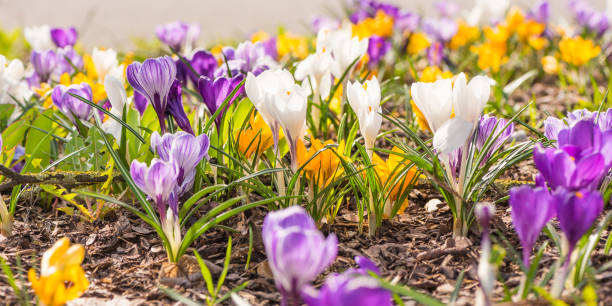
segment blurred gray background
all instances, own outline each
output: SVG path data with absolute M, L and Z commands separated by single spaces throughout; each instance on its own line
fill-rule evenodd
M 134 38 L 154 38 L 155 25 L 176 20 L 201 23 L 200 43 L 211 43 L 221 39 L 240 39 L 257 30 L 274 31 L 281 25 L 290 31 L 298 33 L 307 33 L 309 21 L 315 14 L 340 15 L 345 0 L 184 0 L 177 1 L 147 0 L 20 0 L 0 0 L 0 26 L 7 29 L 45 23 L 54 26 L 75 26 L 79 32 L 81 42 L 87 47 L 102 46 L 123 49 L 129 48 Z M 390 2 L 418 13 L 431 11 L 435 0 L 391 0 Z M 551 20 L 555 20 L 569 16 L 568 7 L 568 0 L 549 0 L 552 9 Z M 537 2 L 537 0 L 512 0 L 513 3 L 525 8 Z M 462 10 L 468 11 L 474 0 L 453 0 L 462 6 Z M 595 7 L 604 10 L 606 0 L 587 0 Z

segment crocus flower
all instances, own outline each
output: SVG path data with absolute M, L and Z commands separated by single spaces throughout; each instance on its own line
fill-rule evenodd
M 30 89 L 28 82 L 24 80 L 25 72 L 24 66 L 20 59 L 15 59 L 8 61 L 4 56 L 0 55 L 0 104 L 17 104 L 15 100 L 20 101 L 29 100 L 33 93 Z M 17 117 L 21 113 L 19 107 L 16 107 L 11 116 L 11 120 Z M 40 85 L 36 84 L 37 88 Z
M 286 94 L 295 83 L 290 72 L 285 69 L 276 69 L 274 70 L 267 70 L 256 76 L 252 73 L 248 73 L 245 83 L 245 90 L 246 94 L 254 105 L 257 110 L 272 131 L 274 142 L 274 147 L 277 148 L 279 135 L 280 123 L 274 115 L 271 96 Z
M 243 79 L 243 75 L 237 75 L 232 78 L 220 77 L 213 80 L 204 76 L 200 77 L 198 84 L 198 88 L 199 92 L 203 98 L 205 104 L 212 116 L 229 96 L 233 92 Z M 224 116 L 226 109 L 223 109 L 215 119 L 216 124 L 218 131 Z M 227 106 L 231 105 L 236 99 L 239 96 L 243 93 L 245 87 L 241 86 L 231 99 Z
M 484 294 L 485 305 L 490 305 L 496 278 L 496 267 L 490 263 L 491 250 L 490 229 L 490 224 L 495 214 L 495 207 L 490 203 L 478 203 L 475 208 L 474 213 L 479 224 L 482 230 L 481 249 L 481 253 L 477 273 L 481 288 Z
M 546 187 L 539 187 L 533 188 L 524 184 L 524 186 L 512 188 L 509 193 L 510 193 L 509 203 L 512 209 L 511 214 L 514 227 L 523 248 L 522 253 L 524 266 L 528 268 L 530 265 L 530 258 L 532 249 L 542 229 L 546 224 L 555 214 L 555 202 Z
M 399 15 L 395 18 L 395 22 L 394 26 L 400 33 L 407 32 L 413 32 L 418 26 L 420 21 L 420 17 L 416 14 L 411 12 L 402 10 L 397 14 Z
M 191 80 L 191 82 L 197 86 L 198 81 L 200 76 L 204 76 L 209 78 L 213 78 L 215 70 L 217 67 L 217 61 L 213 54 L 207 51 L 203 50 L 199 50 L 194 53 L 190 58 L 186 58 L 193 69 L 197 74 L 197 75 L 180 59 L 176 60 L 177 72 L 177 79 L 181 80 L 182 84 L 185 85 L 187 84 L 187 80 Z
M 68 28 L 52 28 L 50 31 L 51 38 L 57 47 L 62 48 L 68 46 L 72 46 L 76 43 L 77 37 L 77 30 L 73 27 Z
M 339 27 L 340 25 L 340 21 L 334 18 L 332 18 L 322 15 L 317 15 L 312 18 L 310 24 L 313 31 L 313 32 L 317 33 L 321 30 L 326 28 L 329 29 L 335 29 Z
M 366 81 L 362 84 L 357 81 L 350 83 L 349 81 L 347 88 L 347 96 L 349 103 L 357 116 L 359 120 L 360 129 L 361 133 L 364 138 L 365 146 L 371 159 L 375 141 L 382 124 L 381 105 L 380 107 L 381 95 L 380 86 L 376 77 L 374 77 L 370 80 Z
M 34 50 L 31 54 L 30 60 L 33 66 L 36 73 L 42 82 L 47 82 L 51 74 L 55 68 L 57 64 L 57 56 L 55 52 L 51 50 L 45 51 L 38 51 Z
M 550 9 L 549 4 L 547 0 L 542 0 L 535 4 L 529 12 L 528 11 L 527 18 L 528 18 L 537 22 L 541 24 L 547 24 L 549 19 L 550 13 Z
M 476 144 L 478 150 L 482 150 L 485 144 L 488 139 L 494 140 L 486 153 L 485 158 L 483 158 L 481 165 L 485 163 L 493 153 L 497 151 L 507 140 L 512 134 L 514 130 L 514 123 L 509 124 L 507 128 L 504 129 L 507 123 L 505 119 L 499 119 L 495 117 L 484 115 L 480 119 Z
M 283 305 L 292 303 L 299 306 L 302 289 L 312 281 L 332 263 L 337 254 L 337 237 L 332 233 L 326 239 L 316 227 L 314 221 L 302 207 L 293 206 L 282 210 L 268 213 L 264 220 L 262 231 L 262 237 L 270 268 L 274 276 L 276 286 L 283 297 Z
M 172 162 L 167 162 L 160 159 L 154 158 L 149 166 L 142 162 L 135 160 L 131 162 L 130 173 L 135 183 L 155 204 L 162 221 L 166 220 L 166 211 L 169 206 L 178 216 L 178 204 L 175 193 L 178 181 L 179 170 L 178 165 Z
M 379 281 L 369 275 L 370 271 L 380 275 L 380 271 L 372 261 L 366 257 L 356 256 L 355 261 L 359 264 L 359 269 L 350 269 L 341 274 L 336 274 L 328 277 L 319 292 L 309 286 L 305 291 L 303 297 L 307 305 L 312 306 L 333 306 L 350 305 L 354 306 L 379 305 L 392 305 L 391 300 L 391 292 L 379 286 Z
M 435 133 L 433 143 L 435 149 L 442 153 L 450 153 L 463 145 L 469 137 L 481 115 L 482 111 L 488 100 L 490 93 L 490 80 L 484 76 L 476 76 L 468 84 L 464 74 L 460 73 L 455 79 L 454 84 L 448 79 L 439 80 L 433 83 L 426 83 L 418 82 L 412 84 L 411 91 L 413 99 L 419 110 L 423 113 L 429 124 L 430 130 Z M 451 119 L 451 111 L 455 112 L 455 117 Z
M 168 102 L 168 98 L 171 88 L 176 77 L 176 66 L 173 60 L 168 56 L 148 59 L 143 62 L 145 63 L 136 62 L 129 65 L 127 69 L 127 79 L 134 89 L 146 97 L 156 111 L 161 129 L 163 134 L 165 131 L 165 115 Z
M 77 54 L 75 50 L 68 46 L 62 49 L 58 49 L 56 53 L 57 59 L 57 63 L 55 68 L 53 72 L 53 76 L 54 75 L 60 76 L 65 73 L 71 74 L 75 72 L 74 67 L 77 67 L 78 69 L 82 69 L 84 64 L 81 56 Z
M 124 64 L 118 65 L 117 53 L 114 49 L 109 49 L 101 50 L 95 47 L 91 54 L 91 58 L 99 80 L 105 80 L 106 75 L 110 74 L 117 78 L 123 82 L 124 78 Z
M 427 58 L 431 66 L 440 66 L 445 57 L 443 44 L 439 42 L 435 42 L 428 48 L 427 49 Z
M 172 115 L 176 122 L 178 126 L 185 131 L 193 135 L 194 133 L 188 118 L 185 112 L 182 100 L 182 87 L 179 80 L 174 80 L 174 81 L 169 92 L 167 108 L 166 112 Z
M 111 113 L 119 118 L 123 118 L 124 108 L 129 105 L 125 88 L 120 80 L 108 74 L 105 79 L 104 85 L 109 101 L 112 106 L 110 113 Z M 109 118 L 102 124 L 102 128 L 104 131 L 113 135 L 118 143 L 121 141 L 122 125 L 118 122 L 111 118 Z
M 151 145 L 153 149 L 158 155 L 162 161 L 174 163 L 178 169 L 178 174 L 176 178 L 176 183 L 178 187 L 178 196 L 180 196 L 192 188 L 194 182 L 196 171 L 196 167 L 207 154 L 210 146 L 210 142 L 208 136 L 204 134 L 197 136 L 184 132 L 180 131 L 173 134 L 167 133 L 161 136 L 155 131 L 151 136 Z
M 571 254 L 580 238 L 584 235 L 603 210 L 603 200 L 602 196 L 599 192 L 586 190 L 575 191 L 569 191 L 563 188 L 559 188 L 554 194 L 556 206 L 557 219 L 559 220 L 559 225 L 569 242 L 569 250 L 566 262 L 569 262 Z
M 336 78 L 340 78 L 354 61 L 362 58 L 366 54 L 368 47 L 368 40 L 352 36 L 351 28 L 345 25 L 341 28 L 333 31 L 327 29 L 321 30 L 317 36 L 317 48 L 321 47 L 327 50 L 331 50 L 336 66 L 333 71 Z
M 51 31 L 49 25 L 40 25 L 42 26 L 26 27 L 24 30 L 24 36 L 26 40 L 33 50 L 40 52 L 50 50 L 54 48 L 54 44 L 51 37 Z
M 439 41 L 446 42 L 450 41 L 456 33 L 458 29 L 457 24 L 454 20 L 446 18 L 436 19 L 426 18 L 423 22 L 423 29 L 425 33 Z
M 82 83 L 80 84 L 73 84 L 69 86 L 58 85 L 53 89 L 51 97 L 53 102 L 57 108 L 65 114 L 71 121 L 75 122 L 75 117 L 81 120 L 88 120 L 92 114 L 92 106 L 69 94 L 74 94 L 82 97 L 88 100 L 92 101 L 92 93 L 90 85 L 87 83 Z
M 248 40 L 239 44 L 235 50 L 233 59 L 228 60 L 227 66 L 229 66 L 230 70 L 237 70 L 242 73 L 261 71 L 269 68 L 276 67 L 277 65 L 276 61 L 266 53 L 265 45 L 261 42 L 254 43 Z M 224 69 L 227 67 L 220 67 Z
M 50 306 L 59 306 L 82 295 L 89 288 L 89 283 L 81 266 L 84 259 L 85 250 L 83 246 L 79 244 L 70 245 L 70 240 L 65 237 L 55 242 L 51 248 L 44 252 L 41 262 L 41 266 L 40 277 L 37 276 L 35 271 L 32 267 L 28 273 L 28 280 L 31 282 L 33 290 L 40 302 Z M 66 283 L 70 283 L 70 287 L 66 287 Z
M 163 43 L 169 46 L 176 51 L 180 51 L 182 46 L 185 41 L 189 27 L 186 23 L 179 21 L 175 21 L 156 27 L 156 34 L 159 40 Z
M 295 79 L 301 81 L 307 78 L 311 85 L 317 102 L 320 97 L 324 99 L 329 95 L 332 83 L 332 73 L 338 74 L 338 72 L 334 71 L 335 68 L 333 59 L 330 52 L 326 50 L 320 50 L 315 53 L 310 55 L 305 59 L 299 63 L 295 71 Z
M 370 68 L 374 68 L 387 53 L 391 50 L 392 44 L 388 41 L 381 37 L 374 35 L 369 38 L 367 55 L 368 54 Z
M 452 17 L 459 11 L 459 7 L 456 2 L 446 1 L 437 1 L 434 5 L 435 8 L 439 15 L 443 17 Z

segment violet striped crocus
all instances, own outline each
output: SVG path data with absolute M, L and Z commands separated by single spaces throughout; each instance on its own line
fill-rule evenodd
M 92 101 L 92 91 L 90 85 L 86 83 L 79 84 L 73 84 L 69 86 L 58 85 L 53 89 L 51 97 L 55 106 L 61 111 L 75 124 L 75 117 L 81 120 L 88 120 L 92 114 L 92 107 L 88 104 L 71 95 L 74 94 L 82 97 L 88 100 Z
M 190 26 L 185 23 L 180 21 L 176 21 L 161 25 L 156 28 L 156 34 L 159 40 L 163 43 L 169 46 L 176 51 L 180 51 L 182 46 L 186 40 L 187 34 Z
M 179 127 L 185 131 L 193 135 L 194 133 L 188 118 L 184 110 L 182 99 L 182 87 L 179 80 L 174 80 L 169 93 L 168 98 L 167 111 L 174 119 Z
M 156 111 L 162 133 L 166 131 L 165 122 L 169 94 L 176 76 L 176 66 L 173 60 L 168 55 L 163 57 L 151 58 L 144 61 L 144 63 L 136 62 L 129 65 L 126 72 L 128 81 L 134 89 L 146 97 Z
M 178 166 L 172 162 L 166 162 L 160 159 L 154 158 L 149 166 L 142 162 L 135 160 L 131 162 L 130 173 L 137 187 L 141 189 L 154 203 L 157 211 L 160 217 L 163 232 L 167 237 L 170 244 L 170 250 L 167 250 L 169 259 L 173 261 L 179 260 L 175 257 L 182 241 L 178 213 L 178 198 L 176 193 L 179 170 Z
M 558 188 L 553 194 L 555 201 L 557 218 L 561 229 L 565 235 L 569 243 L 569 248 L 566 260 L 566 265 L 570 262 L 571 254 L 579 240 L 589 229 L 603 210 L 603 200 L 602 196 L 599 192 L 586 190 L 572 191 L 562 188 Z
M 532 249 L 542 229 L 546 224 L 556 213 L 554 201 L 546 187 L 537 187 L 533 188 L 524 184 L 523 186 L 512 188 L 509 192 L 510 196 L 509 203 L 512 209 L 511 214 L 514 227 L 522 246 L 522 250 L 523 264 L 527 269 L 530 265 L 530 258 Z
M 341 274 L 336 274 L 328 277 L 318 293 L 313 287 L 307 287 L 304 291 L 303 298 L 307 305 L 312 306 L 339 306 L 346 305 L 357 306 L 380 305 L 380 306 L 391 305 L 391 293 L 387 290 L 381 287 L 378 281 L 369 275 L 370 272 L 381 274 L 378 268 L 370 259 L 356 255 L 355 260 L 360 267 L 356 269 L 349 269 Z
M 493 116 L 484 115 L 480 119 L 477 135 L 476 144 L 477 149 L 480 151 L 484 148 L 485 144 L 490 138 L 492 142 L 485 156 L 482 160 L 481 165 L 483 165 L 492 155 L 495 152 L 505 143 L 512 134 L 514 130 L 514 123 L 510 123 L 506 128 L 507 121 L 503 119 L 499 119 Z
M 82 69 L 84 64 L 82 57 L 71 47 L 66 47 L 62 49 L 58 49 L 56 53 L 57 59 L 57 63 L 55 68 L 52 74 L 55 76 L 60 76 L 64 73 L 71 74 L 75 72 L 74 66 L 78 69 Z
M 205 76 L 200 77 L 198 84 L 198 89 L 211 116 L 214 115 L 224 102 L 230 95 L 240 84 L 243 79 L 243 75 L 238 75 L 231 78 L 219 77 L 214 80 Z M 224 117 L 224 114 L 227 109 L 244 91 L 244 86 L 240 86 L 240 87 L 228 102 L 227 107 L 221 110 L 215 120 L 218 132 L 219 131 L 221 123 Z
M 55 52 L 51 50 L 43 51 L 38 51 L 34 50 L 31 54 L 30 59 L 33 67 L 41 82 L 48 82 L 49 79 L 57 64 L 58 60 L 57 56 Z
M 155 131 L 151 136 L 151 145 L 153 149 L 162 161 L 174 163 L 177 167 L 178 173 L 176 178 L 177 192 L 177 196 L 183 195 L 193 187 L 196 171 L 196 167 L 208 153 L 210 142 L 208 136 L 204 134 L 197 136 L 184 132 L 180 131 L 173 134 L 167 133 L 161 136 Z
M 265 217 L 262 230 L 262 237 L 270 268 L 273 274 L 277 288 L 281 293 L 283 300 L 281 305 L 301 305 L 301 291 L 332 263 L 337 254 L 337 237 L 331 233 L 327 238 L 317 229 L 314 221 L 301 206 L 293 206 L 279 211 L 271 212 Z
M 62 48 L 68 46 L 72 46 L 76 43 L 77 37 L 77 31 L 73 26 L 68 28 L 52 28 L 50 31 L 51 38 L 57 47 Z

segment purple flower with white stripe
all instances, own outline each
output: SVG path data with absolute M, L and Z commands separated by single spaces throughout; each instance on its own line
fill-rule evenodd
M 78 69 L 83 69 L 84 63 L 82 57 L 76 53 L 72 47 L 66 47 L 62 49 L 58 49 L 56 54 L 57 56 L 57 64 L 53 72 L 53 76 L 60 76 L 64 73 L 73 74 L 75 71 L 74 66 Z
M 36 51 L 32 51 L 30 59 L 35 71 L 41 82 L 48 82 L 49 78 L 57 65 L 57 57 L 56 53 L 52 50 L 44 51 Z
M 213 115 L 217 110 L 229 96 L 234 89 L 238 86 L 244 77 L 243 75 L 239 75 L 232 78 L 220 77 L 213 80 L 203 75 L 198 82 L 198 89 L 210 114 Z M 244 93 L 244 86 L 242 86 L 236 93 L 229 102 L 228 106 L 232 104 L 236 99 L 239 96 Z M 224 108 L 215 119 L 218 130 L 224 116 L 225 110 Z
M 193 187 L 196 171 L 196 166 L 201 162 L 204 157 L 208 156 L 208 152 L 210 145 L 209 137 L 205 134 L 197 136 L 184 132 L 179 131 L 173 134 L 167 133 L 161 136 L 155 131 L 151 136 L 151 145 L 153 149 L 162 161 L 174 163 L 177 167 L 178 171 L 176 179 L 177 191 L 178 196 L 183 195 Z
M 293 206 L 282 210 L 269 213 L 264 220 L 262 232 L 262 237 L 270 268 L 274 276 L 276 286 L 283 298 L 283 305 L 300 305 L 302 290 L 332 263 L 337 254 L 337 237 L 332 233 L 325 239 L 324 235 L 317 229 L 314 221 L 301 206 Z
M 154 202 L 161 219 L 163 223 L 166 218 L 166 213 L 168 206 L 178 217 L 178 201 L 175 192 L 177 185 L 177 180 L 179 172 L 178 166 L 172 162 L 167 162 L 160 159 L 154 158 L 149 166 L 142 162 L 135 160 L 131 162 L 130 172 L 135 184 Z
M 75 117 L 81 120 L 88 120 L 92 114 L 92 107 L 88 104 L 69 94 L 74 94 L 82 97 L 88 100 L 92 101 L 92 91 L 90 85 L 86 83 L 82 83 L 80 84 L 73 84 L 69 86 L 58 85 L 53 89 L 51 97 L 54 105 L 68 117 L 71 121 L 75 122 Z
M 267 69 L 277 64 L 272 57 L 267 54 L 265 45 L 261 42 L 254 43 L 250 41 L 246 41 L 239 44 L 233 53 L 233 58 L 231 59 L 227 56 L 225 48 L 224 53 L 228 59 L 228 65 L 231 71 L 237 70 L 244 74 L 248 72 L 254 72 L 258 70 Z M 225 70 L 224 65 L 221 68 Z
M 126 72 L 128 81 L 133 88 L 148 99 L 157 113 L 162 133 L 165 133 L 165 117 L 170 90 L 176 77 L 176 66 L 173 60 L 168 55 L 163 57 L 151 58 L 144 61 L 144 63 L 136 62 L 129 65 Z
M 336 306 L 349 305 L 354 306 L 379 305 L 383 306 L 388 305 L 392 305 L 391 300 L 391 293 L 387 290 L 381 287 L 378 281 L 369 275 L 369 271 L 380 275 L 380 271 L 370 259 L 356 255 L 355 260 L 360 267 L 356 269 L 349 269 L 341 274 L 335 274 L 328 277 L 318 293 L 313 287 L 308 287 L 304 290 L 303 297 L 307 305 L 312 306 Z
M 542 229 L 546 224 L 555 214 L 555 203 L 547 188 L 543 187 L 539 187 L 533 188 L 527 185 L 512 188 L 509 193 L 510 194 L 509 203 L 512 209 L 511 214 L 514 227 L 523 248 L 522 251 L 523 263 L 527 269 L 530 265 L 530 258 L 532 249 Z
M 57 47 L 62 48 L 68 46 L 72 46 L 76 43 L 77 37 L 77 30 L 73 27 L 68 28 L 53 28 L 50 30 L 51 38 Z

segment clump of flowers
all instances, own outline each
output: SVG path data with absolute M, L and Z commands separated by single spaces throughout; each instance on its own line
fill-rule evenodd
M 563 61 L 567 63 L 576 67 L 579 67 L 584 65 L 594 58 L 600 54 L 601 50 L 601 46 L 596 46 L 592 40 L 583 38 L 582 36 L 577 36 L 572 38 L 568 37 L 564 37 L 559 43 L 560 56 Z
M 85 272 L 81 266 L 84 258 L 85 251 L 83 246 L 79 244 L 70 245 L 70 240 L 65 237 L 57 241 L 51 248 L 44 252 L 41 262 L 40 273 L 39 278 L 33 268 L 28 271 L 28 278 L 39 301 L 45 305 L 52 306 L 60 306 L 71 300 L 79 297 L 86 291 L 89 286 L 89 282 L 85 276 Z

